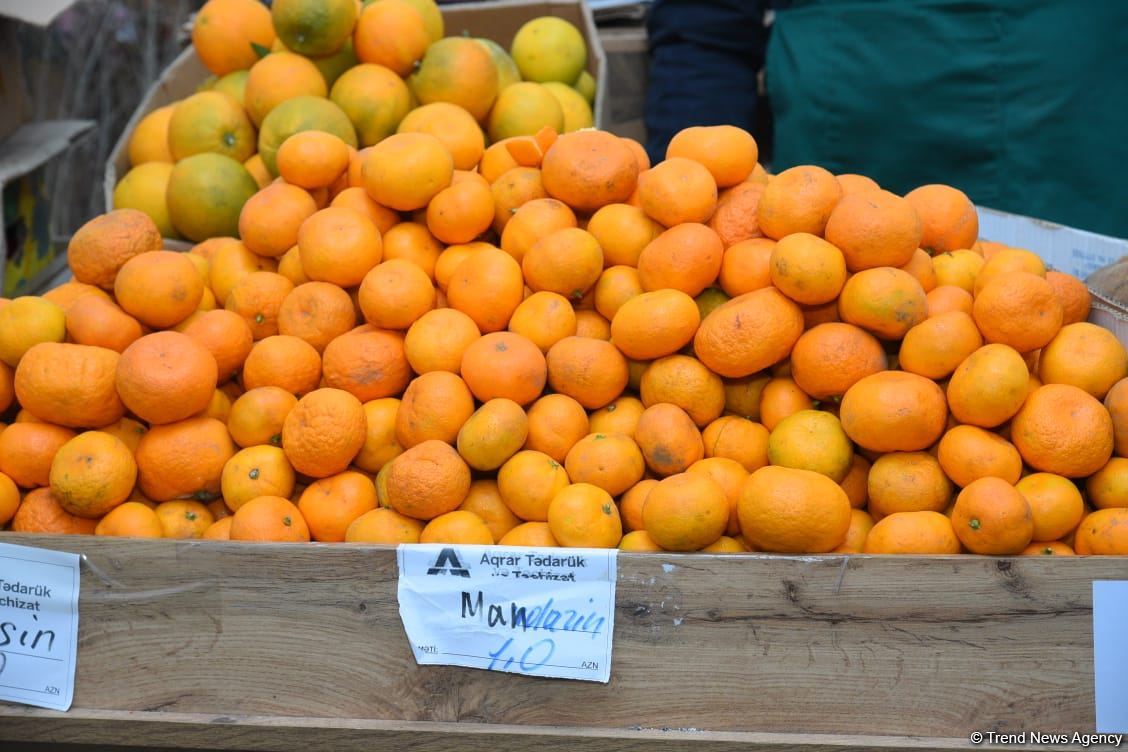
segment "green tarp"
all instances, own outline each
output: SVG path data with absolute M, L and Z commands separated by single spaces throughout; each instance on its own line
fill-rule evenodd
M 1128 238 L 1128 0 L 958 2 L 953 0 L 807 0 L 777 13 L 767 55 L 767 82 L 775 117 L 775 170 L 810 162 L 834 171 L 865 173 L 893 192 L 903 193 L 925 183 L 947 183 L 963 189 L 977 204 L 1051 220 L 1105 234 Z

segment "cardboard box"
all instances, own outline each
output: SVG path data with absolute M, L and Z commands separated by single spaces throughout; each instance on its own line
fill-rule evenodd
M 979 237 L 1036 252 L 1051 268 L 1085 279 L 1093 272 L 1115 262 L 1128 254 L 1128 240 L 1106 236 L 1042 220 L 1004 212 L 984 207 L 977 207 L 980 226 Z M 1111 331 L 1128 347 L 1128 309 L 1091 289 L 1093 300 L 1089 321 Z
M 645 145 L 646 139 L 646 129 L 644 120 L 646 95 L 649 73 L 648 37 L 646 27 L 642 25 L 600 27 L 599 34 L 607 61 L 607 110 L 605 114 L 605 128 L 618 135 L 632 138 Z
M 0 296 L 11 297 L 38 291 L 65 266 L 65 243 L 61 240 L 52 220 L 52 196 L 48 195 L 46 173 L 48 163 L 75 145 L 79 138 L 94 127 L 94 120 L 33 121 L 31 99 L 25 85 L 20 46 L 17 32 L 20 22 L 43 26 L 72 4 L 73 0 L 38 0 L 34 3 L 18 0 L 0 0 Z
M 583 33 L 588 49 L 588 70 L 597 81 L 597 93 L 593 109 L 595 125 L 602 127 L 605 120 L 605 104 L 607 96 L 607 68 L 605 55 L 590 11 L 582 0 L 502 0 L 498 2 L 479 2 L 442 6 L 446 35 L 451 36 L 465 35 L 488 37 L 508 49 L 516 33 L 525 22 L 544 15 L 558 16 L 576 25 Z M 113 188 L 130 167 L 127 151 L 128 140 L 138 122 L 151 111 L 192 94 L 198 85 L 210 75 L 189 46 L 162 74 L 141 101 L 107 160 L 104 183 L 104 194 L 107 211 L 112 207 Z M 185 248 L 191 245 L 180 241 L 165 241 L 168 248 Z

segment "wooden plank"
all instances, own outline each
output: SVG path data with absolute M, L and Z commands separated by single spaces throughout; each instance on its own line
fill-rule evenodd
M 5 746 L 5 752 L 59 752 L 60 748 L 68 752 L 165 752 L 173 748 L 148 745 L 149 744 L 132 746 L 93 744 L 83 743 L 63 745 L 57 742 L 15 742 Z M 190 749 L 182 748 L 175 748 L 179 752 L 210 752 L 202 748 Z M 249 750 L 237 750 L 229 749 L 224 752 L 253 752 Z
M 85 553 L 74 711 L 52 725 L 64 728 L 76 712 L 137 711 L 172 720 L 171 712 L 221 717 L 300 716 L 330 727 L 336 719 L 525 727 L 576 727 L 598 733 L 669 728 L 744 734 L 963 739 L 973 730 L 1021 731 L 1037 720 L 1038 730 L 1093 730 L 1091 580 L 1128 578 L 1128 558 L 1043 558 L 630 555 L 620 557 L 612 681 L 607 685 L 532 678 L 455 668 L 415 666 L 397 613 L 395 551 L 375 546 L 261 545 L 4 535 L 4 541 Z M 8 731 L 22 710 L 0 704 L 0 739 L 35 740 Z M 188 736 L 182 746 L 207 747 Z
M 21 719 L 6 718 L 0 727 L 52 745 L 66 745 L 67 752 L 115 752 L 119 749 L 169 749 L 172 743 L 183 752 L 183 745 L 196 745 L 195 750 L 212 749 L 283 752 L 307 752 L 311 747 L 342 752 L 370 752 L 374 747 L 381 750 L 411 750 L 415 752 L 495 752 L 500 749 L 535 750 L 542 752 L 574 752 L 578 749 L 594 752 L 699 752 L 703 749 L 719 752 L 866 752 L 877 750 L 914 750 L 918 752 L 942 752 L 971 748 L 967 740 L 896 737 L 709 732 L 672 729 L 634 730 L 513 726 L 453 723 L 366 721 L 358 719 L 333 720 L 283 717 L 204 717 L 178 713 L 138 713 L 123 711 L 80 711 L 77 717 L 64 722 L 60 714 L 30 709 Z M 108 748 L 99 744 L 102 739 L 121 740 L 127 730 L 132 747 Z

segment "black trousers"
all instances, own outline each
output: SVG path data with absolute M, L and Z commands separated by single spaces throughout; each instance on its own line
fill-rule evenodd
M 763 20 L 766 9 L 774 4 L 769 0 L 656 0 L 649 16 L 650 75 L 644 119 L 648 130 L 647 150 L 652 162 L 663 160 L 669 140 L 681 129 L 695 125 L 732 124 L 752 131 L 757 109 L 757 73 L 763 67 L 767 38 Z

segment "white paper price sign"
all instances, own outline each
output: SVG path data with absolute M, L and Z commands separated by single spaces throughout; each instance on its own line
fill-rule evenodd
M 1094 581 L 1092 585 L 1095 699 L 1096 731 L 1100 733 L 1128 733 L 1128 646 L 1124 638 L 1124 626 L 1128 621 L 1128 581 Z
M 0 543 L 0 699 L 62 711 L 68 710 L 72 703 L 78 632 L 79 556 L 75 554 Z
M 616 549 L 545 549 L 436 544 L 400 546 L 397 551 L 399 568 L 398 594 L 400 615 L 417 662 L 426 665 L 452 665 L 537 676 L 609 682 L 616 583 Z

